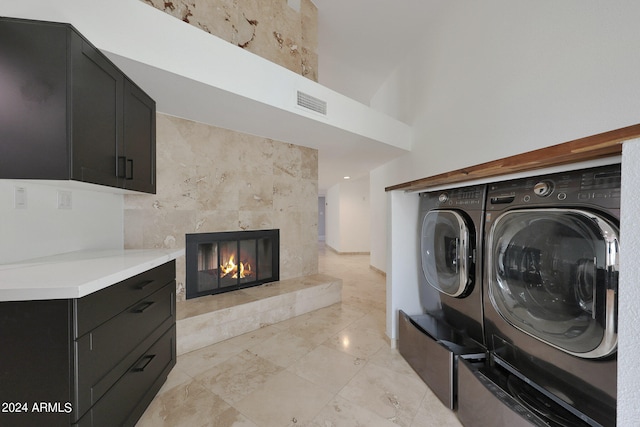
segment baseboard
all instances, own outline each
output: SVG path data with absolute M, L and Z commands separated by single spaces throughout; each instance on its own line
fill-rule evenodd
M 384 277 L 386 277 L 386 272 L 383 271 L 371 265 L 369 265 L 369 268 L 375 272 L 383 276 Z
M 335 253 L 339 255 L 370 255 L 370 252 L 341 252 L 335 249 L 329 245 L 327 244 L 325 244 L 326 248 Z

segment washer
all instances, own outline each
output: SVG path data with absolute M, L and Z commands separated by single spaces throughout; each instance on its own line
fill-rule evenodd
M 553 413 L 548 414 L 550 425 L 615 425 L 616 406 L 618 261 L 620 248 L 619 225 L 621 165 L 606 166 L 496 183 L 488 186 L 485 231 L 485 252 L 486 258 L 484 290 L 485 340 L 489 351 L 491 366 L 507 376 L 508 392 L 535 411 L 548 412 L 549 404 L 543 404 L 544 408 L 535 408 L 534 403 L 551 400 L 574 415 L 576 420 L 566 423 L 553 421 Z

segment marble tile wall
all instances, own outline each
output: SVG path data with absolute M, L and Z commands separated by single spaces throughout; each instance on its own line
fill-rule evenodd
M 188 23 L 308 78 L 317 82 L 318 56 L 317 58 L 317 9 L 311 0 L 300 0 L 299 11 L 290 6 L 288 0 L 140 0 L 150 5 Z
M 318 187 L 318 159 L 317 150 L 223 129 L 158 113 L 157 118 L 157 195 L 125 195 L 124 224 L 125 248 L 185 248 L 185 233 L 249 230 L 279 228 L 280 232 L 280 280 L 314 274 L 318 271 L 317 251 Z M 184 256 L 177 261 L 178 300 L 184 299 Z

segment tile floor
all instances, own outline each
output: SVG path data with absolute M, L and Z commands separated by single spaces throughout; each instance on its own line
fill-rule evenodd
M 446 409 L 395 350 L 390 348 L 385 335 L 385 281 L 383 276 L 370 269 L 368 255 L 339 255 L 320 247 L 319 272 L 343 278 L 343 302 L 282 322 L 180 356 L 167 381 L 138 423 L 138 427 L 159 426 L 276 427 L 357 427 L 399 426 L 410 427 L 461 427 L 453 412 Z

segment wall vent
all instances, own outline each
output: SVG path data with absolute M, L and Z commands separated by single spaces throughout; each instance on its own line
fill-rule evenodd
M 304 108 L 314 111 L 321 114 L 326 115 L 327 113 L 327 102 L 300 91 L 297 91 L 297 105 Z

